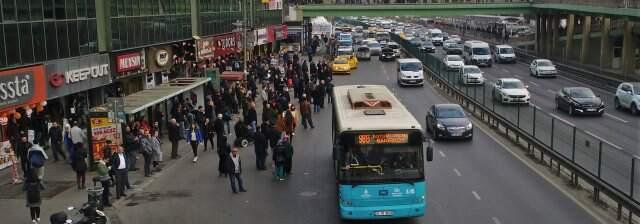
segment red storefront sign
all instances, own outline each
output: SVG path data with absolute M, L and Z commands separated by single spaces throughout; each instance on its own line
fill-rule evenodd
M 132 53 L 121 54 L 123 55 L 118 55 L 116 58 L 116 70 L 118 73 L 123 72 L 137 70 L 143 67 L 144 63 L 144 55 L 143 55 L 139 52 L 130 52 Z
M 288 34 L 288 28 L 286 24 L 281 24 L 283 25 L 273 25 L 268 27 L 268 40 L 269 42 L 273 42 L 277 40 L 282 40 L 287 38 Z
M 42 65 L 38 65 L 24 68 L 13 69 L 0 72 L 0 111 L 6 111 L 27 105 L 31 105 L 39 103 L 47 99 L 47 90 L 46 86 L 47 80 L 45 77 L 45 67 Z
M 214 36 L 213 38 L 215 45 L 215 55 L 218 56 L 222 56 L 240 51 L 240 44 L 241 38 L 240 33 L 235 32 L 237 33 L 231 33 L 222 35 Z

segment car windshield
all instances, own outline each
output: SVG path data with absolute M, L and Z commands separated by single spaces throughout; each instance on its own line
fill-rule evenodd
M 399 46 L 394 44 L 389 44 L 388 47 L 392 49 L 399 49 Z
M 371 48 L 379 48 L 382 46 L 378 43 L 370 43 L 367 45 Z
M 481 70 L 479 68 L 475 67 L 466 67 L 468 68 L 464 68 L 464 72 L 468 74 L 469 73 L 481 73 Z
M 515 51 L 511 48 L 500 48 L 500 54 L 513 54 L 514 52 Z
M 451 55 L 453 56 L 447 56 L 447 60 L 450 61 L 462 61 L 462 58 L 461 57 L 456 55 Z
M 348 63 L 346 59 L 342 58 L 338 59 L 337 58 L 334 62 L 334 64 L 346 64 Z
M 461 108 L 450 107 L 447 107 L 443 108 L 437 108 L 436 111 L 436 117 L 439 118 L 463 118 L 466 116 L 465 115 Z
M 343 181 L 355 181 L 359 182 L 364 181 L 391 181 L 420 179 L 424 178 L 424 165 L 421 145 L 411 145 L 407 144 L 391 145 L 380 145 L 365 145 L 347 146 L 340 152 L 340 166 L 339 179 Z
M 434 45 L 430 42 L 423 42 L 422 45 L 424 47 L 433 47 Z
M 572 89 L 569 91 L 569 95 L 574 98 L 594 98 L 596 97 L 594 93 L 589 89 L 585 88 L 575 88 L 577 89 Z
M 421 70 L 422 70 L 422 65 L 423 64 L 415 62 L 417 63 L 401 63 L 400 68 L 403 71 L 408 71 L 417 72 Z
M 489 52 L 488 48 L 473 48 L 473 54 L 476 55 L 488 55 L 489 53 Z
M 521 89 L 525 88 L 522 82 L 520 81 L 503 81 L 502 89 Z
M 360 52 L 364 53 L 369 52 L 369 48 L 358 48 L 358 52 Z
M 538 66 L 553 66 L 553 64 L 549 61 L 538 61 Z
M 433 33 L 432 32 L 431 37 L 442 37 L 442 33 Z

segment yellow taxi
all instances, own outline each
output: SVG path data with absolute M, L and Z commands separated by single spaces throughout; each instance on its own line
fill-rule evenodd
M 340 55 L 335 58 L 345 58 L 348 62 L 349 66 L 350 65 L 351 70 L 359 68 L 358 67 L 359 62 L 357 58 L 357 57 L 352 54 L 347 54 L 349 55 Z
M 333 75 L 334 74 L 345 74 L 350 75 L 351 73 L 351 67 L 349 63 L 348 57 L 336 57 L 332 63 L 332 67 L 331 65 Z

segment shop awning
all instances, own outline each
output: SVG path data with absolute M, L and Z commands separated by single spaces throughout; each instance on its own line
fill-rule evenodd
M 133 114 L 169 99 L 184 92 L 188 91 L 206 83 L 209 82 L 210 78 L 198 77 L 191 78 L 178 78 L 171 80 L 167 83 L 161 85 L 154 88 L 145 90 L 123 97 L 124 111 L 127 114 Z

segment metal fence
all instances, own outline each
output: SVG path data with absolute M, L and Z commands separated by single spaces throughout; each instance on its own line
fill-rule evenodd
M 485 4 L 508 3 L 538 3 L 561 4 L 571 4 L 618 8 L 640 8 L 640 0 L 289 0 L 289 4 L 294 5 L 317 4 L 333 4 L 356 5 L 360 5 L 364 4 L 371 5 L 407 4 L 461 4 L 459 3 L 468 4 Z
M 575 4 L 582 5 L 599 6 L 603 7 L 624 8 L 640 8 L 640 0 L 533 0 L 534 3 L 541 3 L 564 4 Z
M 418 58 L 429 69 L 433 76 L 443 83 L 464 96 L 466 101 L 474 104 L 473 110 L 479 107 L 498 117 L 516 130 L 524 136 L 538 143 L 560 157 L 565 163 L 569 163 L 585 175 L 594 181 L 601 181 L 607 187 L 630 200 L 626 207 L 631 207 L 636 211 L 640 202 L 640 180 L 637 176 L 640 171 L 639 158 L 608 142 L 595 136 L 589 132 L 577 128 L 572 124 L 560 119 L 532 104 L 528 105 L 504 105 L 496 100 L 497 96 L 493 89 L 493 83 L 488 81 L 483 85 L 474 86 L 462 85 L 459 72 L 448 70 L 440 58 L 432 54 L 423 52 L 405 40 L 396 35 L 392 35 L 392 39 L 401 45 L 411 55 Z M 596 188 L 592 181 L 586 180 L 590 183 Z

